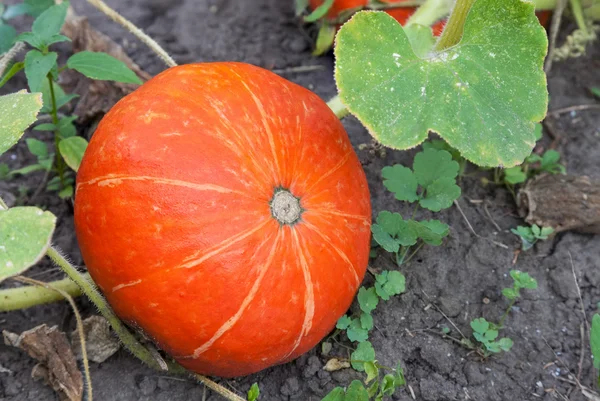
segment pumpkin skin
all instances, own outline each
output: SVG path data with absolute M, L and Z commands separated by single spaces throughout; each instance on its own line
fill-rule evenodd
M 371 209 L 366 177 L 341 123 L 319 96 L 262 68 L 240 63 L 203 63 L 180 66 L 166 70 L 117 103 L 100 123 L 84 155 L 77 177 L 75 212 L 76 235 L 89 272 L 121 319 L 139 328 L 186 368 L 202 374 L 231 377 L 249 374 L 293 359 L 311 349 L 333 328 L 338 318 L 346 312 L 365 273 L 369 254 Z

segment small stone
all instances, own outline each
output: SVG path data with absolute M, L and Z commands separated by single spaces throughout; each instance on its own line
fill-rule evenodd
M 152 378 L 151 378 L 147 376 L 143 378 L 139 384 L 139 388 L 140 388 L 142 394 L 148 396 L 152 394 L 153 394 L 156 389 L 157 385 L 156 381 Z
M 301 37 L 297 37 L 289 42 L 288 47 L 288 49 L 292 52 L 296 53 L 300 53 L 304 52 L 307 48 L 307 43 L 305 39 Z

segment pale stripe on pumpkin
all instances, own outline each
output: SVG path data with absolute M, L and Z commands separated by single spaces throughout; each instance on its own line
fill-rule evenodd
M 221 337 L 237 323 L 249 305 L 254 299 L 263 280 L 263 279 L 272 263 L 282 234 L 285 230 L 278 230 L 278 233 L 275 239 L 274 244 L 265 263 L 260 268 L 259 273 L 250 291 L 243 301 L 240 307 L 236 313 L 224 323 L 208 341 L 194 351 L 193 358 L 197 358 L 206 351 Z M 271 240 L 270 236 L 264 241 L 266 242 Z

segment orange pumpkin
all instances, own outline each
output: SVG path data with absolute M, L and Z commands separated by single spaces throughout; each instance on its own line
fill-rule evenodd
M 315 346 L 334 326 L 338 318 L 346 312 L 365 273 L 370 245 L 370 199 L 365 175 L 343 127 L 325 103 L 313 93 L 264 69 L 241 63 L 205 63 L 174 67 L 160 74 L 117 103 L 99 124 L 78 171 L 75 210 L 76 234 L 90 274 L 121 318 L 139 328 L 185 367 L 202 374 L 230 377 L 248 374 L 295 358 Z

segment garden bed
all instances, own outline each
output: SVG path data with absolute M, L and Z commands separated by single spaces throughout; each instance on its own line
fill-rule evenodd
M 520 240 L 509 230 L 522 223 L 511 194 L 502 186 L 483 185 L 481 179 L 487 174 L 470 166 L 460 183 L 463 193 L 456 206 L 440 214 L 439 219 L 449 224 L 452 232 L 441 247 L 425 247 L 401 269 L 407 279 L 407 292 L 384 303 L 373 312 L 375 328 L 369 336 L 381 364 L 394 367 L 399 360 L 405 371 L 407 386 L 396 392 L 392 399 L 403 400 L 416 400 L 560 400 L 558 392 L 572 401 L 587 399 L 569 382 L 578 377 L 584 386 L 594 387 L 597 375 L 592 363 L 588 340 L 581 340 L 582 317 L 578 286 L 589 322 L 600 300 L 600 237 L 567 232 L 536 245 L 535 249 L 515 255 Z M 294 15 L 291 0 L 171 1 L 133 0 L 110 4 L 156 39 L 181 63 L 223 60 L 245 61 L 268 68 L 328 99 L 335 94 L 332 55 L 314 59 L 310 53 L 310 43 Z M 325 357 L 318 346 L 295 361 L 244 378 L 219 381 L 240 394 L 257 381 L 261 390 L 261 400 L 319 400 L 336 385 L 344 386 L 363 375 L 350 369 L 329 373 L 321 369 L 331 356 L 350 356 L 343 339 Z M 101 364 L 91 363 L 95 400 L 202 400 L 204 387 L 193 381 L 168 376 L 147 368 L 123 350 Z M 551 118 L 552 132 L 547 131 L 538 146 L 556 146 L 570 174 L 600 178 L 600 111 L 596 109 L 565 113 Z M 539 289 L 526 291 L 509 316 L 503 335 L 514 339 L 513 350 L 485 359 L 442 337 L 441 330 L 454 324 L 467 335 L 471 334 L 469 323 L 474 317 L 498 318 L 507 306 L 500 291 L 511 284 L 510 269 L 524 270 L 539 281 Z M 594 103 L 589 87 L 600 86 L 600 42 L 595 42 L 581 58 L 555 63 L 549 77 L 550 111 L 567 106 Z M 364 168 L 370 186 L 374 217 L 381 210 L 407 213 L 409 207 L 398 201 L 382 185 L 381 168 L 397 163 L 411 165 L 414 152 L 381 151 L 360 144 L 370 144 L 371 137 L 355 118 L 348 117 L 343 122 Z M 41 183 L 43 172 L 0 183 L 0 195 L 11 205 L 28 202 L 46 207 L 59 218 L 53 242 L 77 264 L 82 264 L 73 229 L 72 207 L 52 194 L 42 192 L 34 199 L 28 199 Z M 0 373 L 0 398 L 8 401 L 57 399 L 51 388 L 30 378 L 35 361 L 17 349 L 0 344 L 0 365 L 13 373 Z M 125 31 L 82 2 L 72 2 L 77 13 L 88 16 L 92 25 L 115 40 L 144 70 L 153 75 L 164 69 L 163 63 Z M 0 314 L 0 329 L 19 333 L 43 323 L 71 332 L 75 322 L 67 302 L 15 312 Z M 14 169 L 34 162 L 23 141 L 0 159 Z M 29 271 L 28 275 L 45 281 L 60 278 L 62 273 L 47 260 Z M 397 269 L 388 253 L 381 252 L 369 265 L 375 270 Z M 23 76 L 1 89 L 1 95 L 25 87 Z M 86 316 L 96 312 L 82 297 L 77 302 Z M 294 72 L 299 66 L 318 66 L 308 71 Z M 25 136 L 51 139 L 30 130 Z M 206 400 L 217 400 L 221 397 L 206 391 Z M 90 126 L 80 127 L 83 135 L 89 134 Z M 367 274 L 366 282 L 372 285 L 372 277 Z

